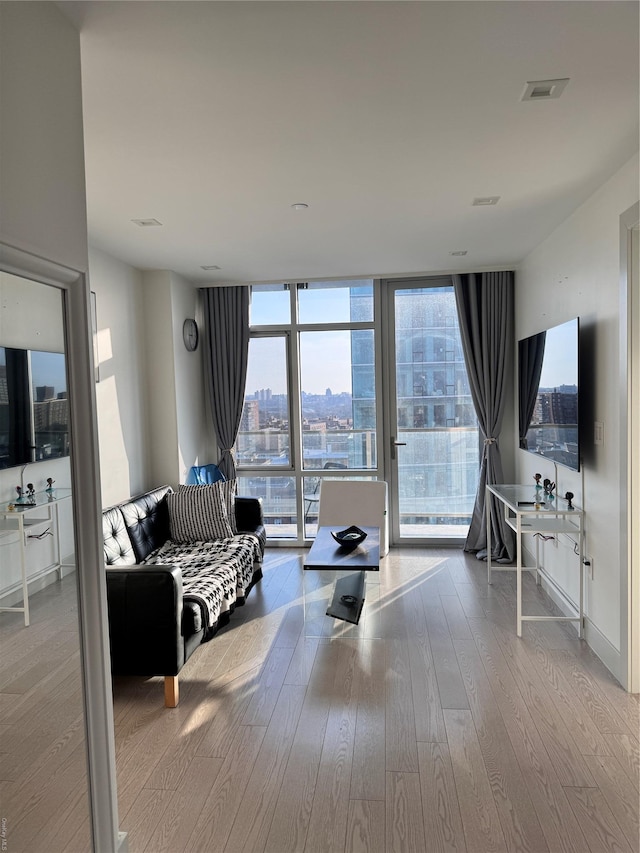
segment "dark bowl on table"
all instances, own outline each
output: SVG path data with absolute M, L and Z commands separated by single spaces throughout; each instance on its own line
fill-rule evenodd
M 333 538 L 343 550 L 352 550 L 359 546 L 367 537 L 367 533 L 356 526 L 351 526 L 347 528 L 336 532 L 330 531 Z

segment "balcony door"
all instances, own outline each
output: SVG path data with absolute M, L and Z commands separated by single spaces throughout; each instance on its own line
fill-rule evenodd
M 467 535 L 477 488 L 479 468 L 479 433 L 464 362 L 453 287 L 450 278 L 388 281 L 383 284 L 386 320 L 384 341 L 386 390 L 385 403 L 386 450 L 387 460 L 385 467 L 390 488 L 390 505 L 392 541 L 397 544 L 429 540 L 432 544 L 462 542 Z

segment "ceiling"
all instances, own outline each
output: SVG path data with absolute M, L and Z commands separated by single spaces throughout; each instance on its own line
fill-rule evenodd
M 196 282 L 278 281 L 508 268 L 516 265 L 638 150 L 638 4 L 634 2 L 264 2 L 150 2 L 62 2 L 58 4 L 77 24 L 81 37 L 89 237 L 92 244 L 139 268 L 171 269 Z M 521 100 L 527 81 L 571 78 L 560 98 L 526 102 Z M 474 197 L 500 196 L 496 206 L 471 206 Z M 154 217 L 162 226 L 140 227 L 131 220 Z

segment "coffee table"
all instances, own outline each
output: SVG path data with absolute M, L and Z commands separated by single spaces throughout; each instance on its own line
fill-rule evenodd
M 367 534 L 367 538 L 358 547 L 349 551 L 339 546 L 331 535 L 332 527 L 319 527 L 314 541 L 304 561 L 304 569 L 329 570 L 356 570 L 336 580 L 333 598 L 325 614 L 358 625 L 365 598 L 365 571 L 379 571 L 380 553 L 380 531 L 378 527 L 361 527 Z

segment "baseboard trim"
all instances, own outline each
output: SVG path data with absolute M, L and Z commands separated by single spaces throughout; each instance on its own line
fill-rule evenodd
M 592 621 L 585 614 L 584 623 L 584 639 L 587 644 L 617 680 L 621 684 L 621 654 Z M 542 587 L 562 612 L 566 616 L 576 615 L 577 606 L 567 594 L 547 572 L 543 567 L 539 571 Z
M 30 596 L 44 589 L 59 580 L 58 573 L 58 568 L 55 566 L 50 566 L 38 572 L 28 576 L 28 591 Z M 22 602 L 23 597 L 21 580 L 0 592 L 0 604 L 4 607 L 10 607 L 18 605 Z M 60 570 L 62 578 L 74 572 L 76 567 L 72 565 L 63 564 Z

